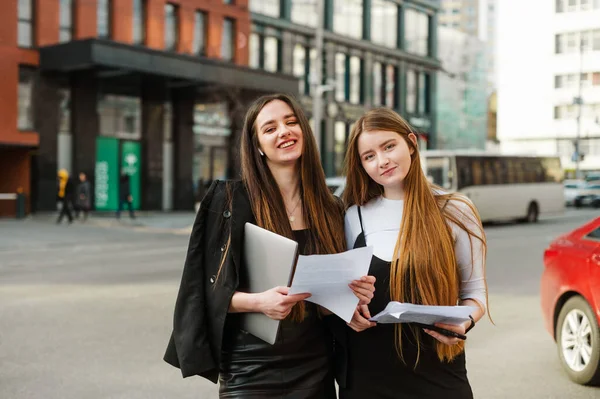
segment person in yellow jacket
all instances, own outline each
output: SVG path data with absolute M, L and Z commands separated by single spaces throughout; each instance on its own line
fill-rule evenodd
M 73 217 L 71 213 L 73 194 L 73 183 L 70 181 L 68 171 L 65 169 L 60 169 L 57 174 L 57 182 L 58 186 L 57 193 L 57 202 L 61 203 L 59 215 L 56 223 L 59 224 L 62 222 L 63 216 L 67 216 L 69 223 L 73 223 Z

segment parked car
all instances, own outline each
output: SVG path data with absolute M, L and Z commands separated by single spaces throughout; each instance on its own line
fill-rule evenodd
M 575 198 L 578 196 L 582 188 L 586 187 L 586 182 L 583 180 L 566 180 L 563 182 L 564 188 L 564 193 L 565 203 L 568 207 L 574 205 Z
M 592 181 L 594 182 L 589 182 L 584 186 L 578 189 L 577 193 L 574 199 L 574 206 L 578 208 L 584 206 L 600 207 L 600 201 L 597 200 L 600 196 L 600 181 Z
M 541 304 L 546 328 L 555 340 L 560 361 L 565 371 L 572 380 L 580 384 L 591 385 L 600 385 L 600 217 L 575 230 L 554 240 L 545 251 L 544 256 L 545 267 L 541 279 Z

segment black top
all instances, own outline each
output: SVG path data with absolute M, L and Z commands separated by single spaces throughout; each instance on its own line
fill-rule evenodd
M 404 358 L 404 364 L 400 359 L 395 347 L 395 324 L 380 324 L 359 333 L 349 329 L 347 350 L 348 362 L 347 388 L 340 388 L 340 399 L 387 398 L 391 399 L 420 398 L 445 398 L 468 399 L 473 397 L 466 373 L 464 352 L 449 363 L 440 363 L 435 350 L 435 339 L 421 331 L 418 332 L 422 351 L 418 354 L 415 335 L 407 325 L 402 326 L 402 351 Z M 375 295 L 369 306 L 371 316 L 381 312 L 391 300 L 389 286 L 391 263 L 373 256 L 368 275 L 376 276 Z M 366 246 L 360 206 L 358 210 L 362 230 L 355 243 L 354 248 Z M 417 354 L 419 359 L 416 364 Z
M 220 369 L 220 398 L 297 398 L 332 399 L 336 397 L 331 367 L 332 357 L 332 339 L 324 325 L 315 305 L 305 301 L 306 317 L 302 322 L 296 322 L 286 319 L 281 322 L 279 335 L 275 344 L 271 345 L 242 330 L 239 323 L 239 314 L 227 314 Z M 308 254 L 308 229 L 293 232 L 301 254 Z

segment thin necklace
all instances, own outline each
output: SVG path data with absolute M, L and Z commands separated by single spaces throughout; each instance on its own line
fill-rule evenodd
M 290 222 L 294 222 L 295 220 L 295 219 L 294 215 L 293 215 L 297 208 L 299 204 L 301 199 L 299 195 L 299 197 L 298 200 L 295 206 L 291 212 L 288 211 L 288 217 Z M 286 209 L 287 211 L 287 206 Z

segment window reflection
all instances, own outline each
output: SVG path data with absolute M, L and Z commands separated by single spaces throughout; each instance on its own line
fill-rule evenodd
M 145 30 L 146 8 L 146 0 L 134 0 L 133 5 L 133 40 L 134 44 L 143 44 L 145 40 Z
M 385 104 L 387 107 L 394 108 L 396 107 L 396 92 L 395 88 L 396 74 L 396 68 L 392 65 L 387 65 L 385 71 Z
M 59 41 L 62 42 L 66 42 L 71 40 L 72 36 L 72 13 L 73 7 L 72 0 L 60 0 L 60 13 L 59 20 L 60 18 Z
M 223 22 L 222 38 L 221 49 L 221 57 L 225 60 L 229 61 L 233 60 L 234 54 L 234 21 L 229 18 L 225 18 Z
M 430 78 L 429 74 L 423 72 L 419 74 L 419 99 L 418 112 L 421 114 L 429 114 L 430 110 L 429 103 L 430 103 L 429 98 L 429 89 L 430 81 L 429 83 Z
M 372 88 L 373 86 L 373 105 L 378 106 L 382 105 L 382 64 L 379 62 L 375 62 L 373 65 Z
M 260 37 L 257 33 L 253 32 L 250 36 L 249 45 L 249 66 L 253 68 L 260 68 Z
M 335 176 L 341 176 L 343 171 L 344 159 L 346 151 L 346 144 L 348 133 L 348 128 L 345 122 L 341 121 L 336 121 L 334 127 L 334 160 Z
M 362 30 L 363 24 L 363 4 L 362 0 L 334 0 L 334 7 L 333 28 L 334 32 L 361 40 L 363 34 Z
M 346 99 L 347 88 L 346 69 L 346 55 L 342 53 L 337 53 L 335 59 L 336 90 L 335 95 L 336 100 L 343 103 Z
M 291 0 L 291 21 L 295 23 L 312 27 L 316 27 L 318 20 L 317 4 L 316 0 Z
M 112 10 L 112 0 L 97 0 L 97 33 L 99 38 L 110 38 L 111 23 L 110 22 Z
M 371 40 L 375 43 L 390 47 L 397 47 L 397 30 L 398 22 L 397 18 L 398 10 L 398 6 L 394 3 L 384 0 L 372 0 L 371 17 Z
M 275 17 L 280 17 L 280 0 L 249 0 L 249 8 L 251 12 L 267 15 Z
M 201 55 L 206 55 L 206 50 L 207 38 L 206 31 L 207 33 L 206 24 L 206 13 L 198 10 L 195 14 L 194 34 L 193 45 L 193 50 L 194 54 Z
M 307 48 L 301 44 L 296 44 L 293 51 L 293 68 L 292 72 L 294 76 L 300 79 L 299 84 L 299 91 L 304 94 L 308 94 L 310 89 L 309 74 L 307 73 L 310 65 L 309 61 L 306 56 L 307 54 Z
M 165 48 L 172 51 L 176 50 L 178 38 L 178 7 L 173 4 L 167 3 L 164 8 L 165 14 Z
M 100 130 L 100 135 L 132 139 L 137 139 L 141 138 L 141 102 L 140 97 L 135 96 L 108 94 L 102 94 L 98 101 L 98 110 Z
M 32 101 L 33 93 L 33 86 L 35 70 L 27 67 L 20 67 L 19 70 L 18 99 L 18 115 L 17 126 L 19 130 L 33 130 L 34 126 Z
M 405 25 L 404 33 L 405 41 L 405 47 L 406 51 L 416 54 L 425 56 L 429 54 L 429 16 L 425 13 L 409 8 L 405 10 L 405 19 L 404 17 Z
M 350 85 L 349 102 L 355 104 L 363 103 L 361 96 L 362 92 L 361 88 L 362 82 L 362 60 L 356 56 L 352 56 L 350 59 Z
M 274 37 L 265 37 L 264 42 L 264 69 L 270 72 L 277 72 L 279 69 L 279 40 Z
M 417 106 L 417 72 L 409 68 L 406 73 L 406 111 L 409 113 L 415 113 Z
M 21 47 L 28 48 L 33 46 L 33 0 L 18 0 L 18 27 L 17 31 L 18 37 L 17 36 L 18 46 Z

